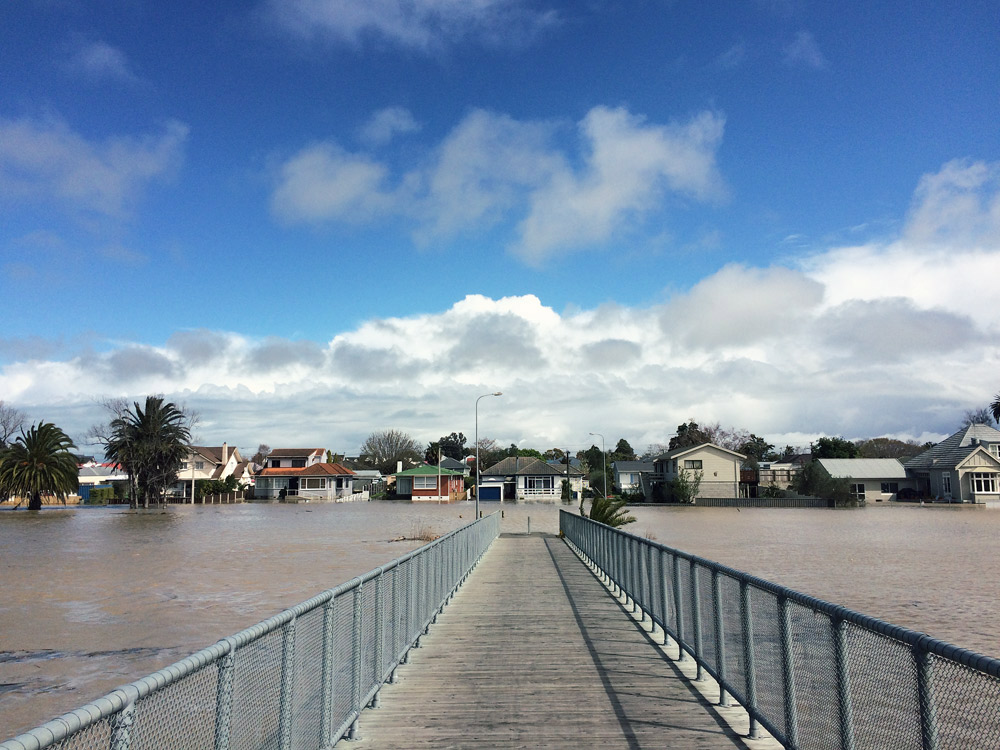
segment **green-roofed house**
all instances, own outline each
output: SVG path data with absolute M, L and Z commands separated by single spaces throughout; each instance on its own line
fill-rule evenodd
M 464 487 L 464 478 L 463 473 L 434 465 L 425 464 L 395 474 L 397 497 L 410 497 L 412 502 L 455 502 L 467 499 Z

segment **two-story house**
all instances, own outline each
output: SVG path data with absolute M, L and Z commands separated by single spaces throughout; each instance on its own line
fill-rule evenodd
M 653 481 L 658 482 L 669 488 L 682 471 L 689 481 L 700 478 L 699 486 L 695 499 L 702 497 L 713 498 L 734 498 L 739 496 L 740 466 L 747 456 L 711 443 L 705 443 L 698 445 L 674 449 L 654 459 Z
M 1000 431 L 983 424 L 974 424 L 963 428 L 931 448 L 905 462 L 904 466 L 908 474 L 916 480 L 918 493 L 927 497 L 960 503 L 1000 503 Z

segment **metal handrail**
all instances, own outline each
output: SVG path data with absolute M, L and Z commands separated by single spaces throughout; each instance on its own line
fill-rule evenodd
M 104 746 L 112 750 L 136 750 L 174 746 L 180 731 L 200 731 L 217 750 L 229 750 L 233 734 L 260 736 L 272 733 L 280 748 L 290 748 L 297 733 L 316 737 L 318 747 L 329 747 L 346 734 L 357 735 L 361 710 L 378 699 L 379 689 L 393 674 L 499 534 L 499 512 L 468 524 L 363 575 L 317 595 L 148 676 L 121 687 L 99 699 L 0 744 L 0 750 L 39 750 L 58 744 L 66 750 Z M 204 670 L 216 666 L 210 698 L 205 697 Z M 350 620 L 350 636 L 338 638 L 337 620 Z M 167 710 L 173 700 L 189 710 L 174 712 Z M 315 652 L 312 659 L 296 656 L 298 650 Z M 258 711 L 258 704 L 274 703 L 271 711 Z M 339 695 L 347 682 L 349 700 Z M 280 684 L 277 697 L 271 685 Z M 280 634 L 280 644 L 269 640 Z
M 733 697 L 748 711 L 752 738 L 760 725 L 788 747 L 858 748 L 917 747 L 926 750 L 949 747 L 994 747 L 1000 732 L 1000 661 L 714 562 L 590 520 L 562 510 L 559 527 L 569 542 L 632 608 L 647 616 L 678 645 L 680 659 L 694 658 L 699 673 L 708 672 L 719 684 L 721 706 Z M 829 737 L 829 727 L 836 727 L 837 738 Z

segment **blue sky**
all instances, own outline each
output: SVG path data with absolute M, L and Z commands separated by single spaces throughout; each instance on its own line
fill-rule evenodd
M 984 405 L 996 391 L 1000 238 L 1000 42 L 991 3 L 882 2 L 842 4 L 773 0 L 737 2 L 532 2 L 517 0 L 263 0 L 253 3 L 19 0 L 0 9 L 0 283 L 5 304 L 0 332 L 0 399 L 78 435 L 100 418 L 99 397 L 163 393 L 202 413 L 199 437 L 207 443 L 317 444 L 351 453 L 370 430 L 396 426 L 425 441 L 457 429 L 472 434 L 476 395 L 504 389 L 485 435 L 538 447 L 588 443 L 591 430 L 628 438 L 636 446 L 663 441 L 687 417 L 750 429 L 779 443 L 806 443 L 818 435 L 923 437 L 951 432 L 965 409 Z

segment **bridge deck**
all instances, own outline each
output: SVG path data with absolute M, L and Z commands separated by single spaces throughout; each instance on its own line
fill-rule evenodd
M 363 712 L 360 725 L 361 741 L 349 743 L 351 748 L 489 747 L 494 748 L 546 747 L 659 748 L 753 748 L 757 743 L 743 740 L 681 675 L 677 667 L 558 536 L 501 536 L 448 607 L 399 671 L 399 682 L 383 687 L 380 708 Z

